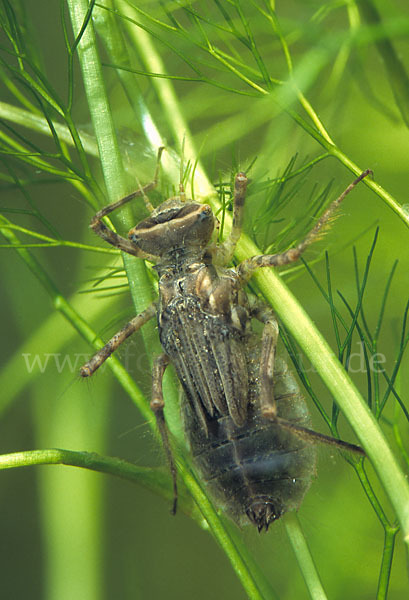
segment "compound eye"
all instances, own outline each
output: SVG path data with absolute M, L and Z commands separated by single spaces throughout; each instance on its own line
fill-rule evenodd
M 164 218 L 162 222 L 168 221 L 179 221 L 183 224 L 184 222 L 189 223 L 194 223 L 196 218 L 198 221 L 202 221 L 210 216 L 212 213 L 210 206 L 206 205 L 200 205 L 191 203 L 193 204 L 184 205 L 176 211 L 172 211 L 173 214 L 163 214 Z
M 131 230 L 128 235 L 130 240 L 142 250 L 150 254 L 160 256 L 175 248 L 190 245 L 197 247 L 204 247 L 210 239 L 214 228 L 214 217 L 210 206 L 196 203 L 183 204 L 162 206 L 154 213 Z

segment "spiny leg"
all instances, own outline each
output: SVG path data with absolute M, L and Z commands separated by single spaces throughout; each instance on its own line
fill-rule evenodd
M 279 417 L 275 417 L 273 420 L 281 427 L 285 428 L 299 437 L 309 443 L 323 443 L 334 447 L 340 450 L 352 452 L 361 456 L 365 457 L 366 455 L 365 451 L 359 446 L 312 430 L 285 420 Z
M 164 150 L 164 147 L 160 147 L 158 151 L 157 160 L 153 181 L 149 183 L 128 195 L 117 201 L 108 205 L 102 209 L 95 215 L 94 219 L 98 218 L 100 219 L 108 215 L 113 211 L 127 203 L 131 200 L 138 196 L 143 195 L 155 188 L 158 182 L 159 171 L 161 156 Z
M 343 200 L 361 180 L 373 172 L 368 169 L 352 182 L 338 198 L 332 202 L 328 208 L 319 219 L 314 227 L 300 244 L 293 248 L 291 248 L 285 252 L 271 255 L 258 255 L 245 260 L 238 266 L 237 270 L 241 287 L 249 281 L 253 274 L 258 268 L 265 267 L 274 267 L 288 264 L 297 260 L 310 244 L 317 240 L 325 229 L 334 213 Z
M 162 384 L 164 372 L 170 361 L 167 355 L 163 354 L 155 358 L 152 371 L 152 394 L 150 406 L 155 415 L 157 424 L 170 469 L 173 483 L 173 490 L 174 496 L 172 510 L 172 514 L 176 514 L 178 493 L 177 486 L 177 471 L 169 440 L 168 431 L 164 415 L 164 404 Z
M 260 361 L 260 369 L 259 373 L 260 381 L 260 405 L 263 416 L 270 419 L 275 420 L 277 416 L 277 408 L 274 396 L 274 371 L 276 347 L 278 340 L 279 330 L 277 321 L 273 312 L 269 307 L 259 302 L 252 311 L 252 316 L 264 324 L 261 342 Z
M 277 405 L 274 395 L 274 375 L 275 353 L 278 339 L 279 329 L 277 321 L 273 312 L 269 307 L 261 303 L 257 303 L 256 307 L 252 311 L 252 315 L 261 322 L 265 324 L 262 336 L 260 358 L 260 406 L 262 415 L 287 430 L 309 443 L 324 443 L 335 447 L 340 450 L 344 450 L 356 453 L 362 456 L 366 455 L 364 451 L 361 447 L 312 430 L 283 419 L 277 415 Z
M 139 329 L 155 315 L 157 310 L 156 303 L 152 303 L 149 307 L 130 321 L 105 344 L 80 370 L 80 375 L 83 377 L 87 377 L 92 375 L 105 361 L 127 338 Z
M 127 239 L 117 234 L 103 223 L 102 219 L 112 212 L 130 201 L 136 197 L 142 195 L 149 210 L 153 210 L 152 206 L 146 197 L 147 193 L 156 187 L 158 180 L 160 161 L 164 147 L 160 147 L 158 151 L 157 162 L 153 181 L 141 188 L 119 200 L 106 206 L 96 213 L 91 222 L 90 227 L 94 232 L 107 242 L 125 252 L 143 258 L 151 258 L 136 247 Z
M 224 265 L 231 262 L 236 246 L 241 234 L 243 219 L 243 212 L 247 186 L 248 181 L 247 176 L 242 172 L 240 172 L 235 176 L 233 206 L 233 220 L 231 232 L 225 241 L 216 249 L 215 256 L 215 261 L 219 264 Z

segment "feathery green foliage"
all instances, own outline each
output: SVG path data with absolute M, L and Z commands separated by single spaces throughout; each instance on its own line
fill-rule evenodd
M 400 1 L 393 6 L 381 1 L 276 4 L 268 1 L 158 2 L 62 0 L 43 9 L 26 0 L 1 0 L 0 71 L 4 102 L 0 102 L 1 202 L 0 222 L 5 325 L 9 342 L 0 374 L 4 395 L 0 403 L 4 430 L 2 476 L 10 478 L 2 512 L 12 512 L 16 525 L 13 535 L 34 558 L 13 594 L 45 598 L 89 598 L 149 596 L 218 596 L 221 584 L 227 597 L 278 598 L 321 598 L 404 597 L 409 585 L 403 568 L 409 539 L 408 436 L 408 334 L 407 245 L 409 210 L 399 199 L 405 197 L 409 85 L 400 38 L 409 30 L 409 15 Z M 170 483 L 165 471 L 138 467 L 158 464 L 155 442 L 147 443 L 148 423 L 155 430 L 148 403 L 151 357 L 160 351 L 154 324 L 150 324 L 89 384 L 77 380 L 78 369 L 88 355 L 127 319 L 147 306 L 155 294 L 155 276 L 142 262 L 99 244 L 86 227 L 95 210 L 151 180 L 159 145 L 166 145 L 160 184 L 151 199 L 155 205 L 178 189 L 182 144 L 187 184 L 195 198 L 211 203 L 221 222 L 221 233 L 229 229 L 232 182 L 238 168 L 250 174 L 245 229 L 235 260 L 257 253 L 282 251 L 300 241 L 322 210 L 363 168 L 372 167 L 376 177 L 366 179 L 347 199 L 325 240 L 309 251 L 303 263 L 276 273 L 259 273 L 249 287 L 270 302 L 281 320 L 281 338 L 308 395 L 317 408 L 315 428 L 345 440 L 357 436 L 370 458 L 340 457 L 328 466 L 331 452 L 322 447 L 318 477 L 297 518 L 289 514 L 263 538 L 251 530 L 240 532 L 216 511 L 190 466 L 179 419 L 177 383 L 167 374 L 165 384 L 167 420 L 174 438 L 181 484 L 180 513 L 174 520 L 168 514 Z M 10 475 L 15 466 L 66 464 L 118 475 L 140 485 L 119 489 L 116 481 L 51 468 L 36 471 L 39 496 L 34 499 L 33 469 Z M 123 233 L 145 214 L 142 201 L 112 217 L 113 225 Z M 40 528 L 26 541 L 29 520 L 18 523 L 18 514 L 40 515 Z M 190 525 L 183 512 L 211 531 L 223 553 L 215 552 L 213 539 Z M 3 577 L 3 590 L 14 584 L 21 554 Z M 128 396 L 139 409 L 140 425 L 136 411 L 120 399 Z M 130 289 L 133 309 L 122 291 Z M 286 529 L 296 560 L 282 532 Z M 235 581 L 223 552 L 239 578 Z M 34 552 L 41 540 L 43 555 Z M 130 461 L 108 457 L 117 453 Z M 106 485 L 112 498 L 103 499 Z

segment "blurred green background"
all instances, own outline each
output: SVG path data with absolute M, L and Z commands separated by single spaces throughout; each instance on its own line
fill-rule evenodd
M 57 599 L 160 598 L 243 598 L 247 597 L 227 559 L 207 531 L 182 513 L 170 517 L 170 503 L 141 487 L 106 475 L 64 466 L 41 466 L 2 471 L 0 486 L 0 584 L 5 598 Z M 147 424 L 106 367 L 88 382 L 78 379 L 78 368 L 93 350 L 51 304 L 48 294 L 14 251 L 2 248 L 0 266 L 2 284 L 1 453 L 53 447 L 94 452 L 123 458 L 142 466 L 164 466 L 164 457 Z M 409 93 L 403 78 L 397 105 L 391 67 L 382 57 L 382 43 L 391 43 L 401 64 L 408 70 L 409 42 L 409 11 L 406 1 L 367 1 L 362 3 L 303 1 L 276 3 L 276 16 L 290 48 L 299 84 L 338 147 L 362 169 L 372 168 L 375 179 L 401 204 L 407 203 L 409 140 Z M 173 80 L 171 84 L 211 182 L 226 181 L 239 165 L 244 169 L 257 157 L 251 172 L 252 183 L 281 175 L 293 155 L 298 154 L 296 168 L 324 153 L 315 140 L 284 111 L 256 96 L 241 95 L 203 82 Z M 318 475 L 298 514 L 329 599 L 370 599 L 375 598 L 383 548 L 383 530 L 351 467 L 335 451 L 319 448 Z M 329 248 L 334 295 L 338 288 L 352 304 L 357 300 L 352 245 L 356 246 L 361 275 L 378 225 L 380 229 L 365 297 L 365 317 L 372 331 L 376 325 L 384 289 L 395 259 L 399 259 L 387 304 L 378 349 L 385 358 L 385 369 L 391 374 L 398 346 L 409 287 L 408 227 L 377 195 L 362 184 L 347 198 L 328 236 L 306 255 L 321 283 L 327 283 L 322 249 Z M 72 248 L 55 247 L 32 250 L 58 287 L 105 340 L 133 315 L 132 301 L 125 288 L 114 294 L 79 293 L 92 287 L 91 278 L 103 276 L 108 265 L 121 269 L 121 258 Z M 191 49 L 186 39 L 174 39 L 174 47 L 224 85 L 254 92 L 231 73 L 220 75 L 193 43 L 199 35 L 192 16 L 195 12 L 226 27 L 223 11 L 230 12 L 235 27 L 241 28 L 234 6 L 241 6 L 272 76 L 284 80 L 288 77 L 282 51 L 265 15 L 251 3 L 199 2 L 191 3 L 138 3 L 146 12 L 172 24 L 171 14 L 193 32 Z M 87 228 L 93 211 L 69 181 L 48 176 L 45 182 L 39 170 L 28 166 L 18 174 L 30 181 L 25 189 L 38 208 L 64 239 L 102 246 Z M 41 59 L 41 68 L 61 97 L 67 94 L 67 62 L 59 2 L 25 0 L 13 6 L 27 43 Z M 308 595 L 282 523 L 277 521 L 267 535 L 259 535 L 249 527 L 239 533 L 280 599 L 304 598 Z M 130 187 L 150 181 L 156 161 L 153 152 L 112 68 L 104 66 L 104 75 Z M 334 157 L 316 163 L 293 201 L 279 213 L 267 243 L 293 220 L 307 215 L 306 198 L 332 181 L 330 197 L 335 198 L 355 177 Z M 325 337 L 336 347 L 329 308 L 304 268 L 287 279 L 291 289 Z M 17 158 L 4 154 L 1 203 L 7 217 L 22 226 L 48 234 L 37 220 L 20 212 L 28 206 L 23 193 L 8 181 L 10 163 L 18 172 Z M 178 148 L 184 131 L 176 138 L 155 87 L 156 79 L 134 73 L 142 98 L 171 150 Z M 119 354 L 148 398 L 151 376 L 141 339 L 136 336 Z M 390 580 L 389 599 L 407 598 L 408 584 L 403 545 L 398 533 Z M 93 133 L 78 66 L 74 57 L 74 118 L 79 129 Z M 151 40 L 169 75 L 192 77 L 192 71 L 170 47 L 153 36 Z M 399 455 L 391 424 L 396 422 L 407 448 L 408 424 L 391 396 L 380 424 Z M 249 77 L 257 65 L 204 20 L 201 25 L 214 33 L 216 42 L 239 61 L 249 61 Z M 45 153 L 56 152 L 51 139 L 28 127 L 13 127 Z M 353 340 L 351 366 L 354 380 L 366 396 L 366 374 L 361 372 L 358 339 Z M 403 401 L 408 403 L 408 359 L 406 353 L 395 386 Z M 374 474 L 368 465 L 369 478 L 391 523 L 395 516 Z M 123 21 L 119 20 L 137 70 L 149 70 L 144 64 Z M 332 398 L 312 372 L 313 387 L 328 411 Z M 2 100 L 18 107 L 19 101 L 9 84 L 2 87 Z M 11 49 L 5 35 L 9 4 L 2 1 L 3 48 Z M 245 227 L 250 235 L 254 207 L 250 188 Z M 357 441 L 342 416 L 339 429 L 344 440 Z M 315 429 L 328 433 L 315 407 L 310 406 Z M 378 7 L 381 23 L 369 22 L 368 7 Z M 108 48 L 99 48 L 106 63 L 112 63 Z M 136 18 L 154 30 L 152 22 L 138 14 Z M 293 98 L 291 108 L 307 118 Z M 10 123 L 2 114 L 5 134 Z M 101 178 L 96 159 L 91 166 Z M 336 305 L 348 316 L 339 298 Z M 257 5 L 267 12 L 267 2 Z M 127 3 L 117 2 L 119 12 Z M 6 50 L 1 60 L 11 59 Z

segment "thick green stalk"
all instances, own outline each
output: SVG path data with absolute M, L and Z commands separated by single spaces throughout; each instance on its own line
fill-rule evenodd
M 91 20 L 78 45 L 78 51 L 88 102 L 100 152 L 101 163 L 108 193 L 111 200 L 115 200 L 126 192 L 124 176 L 121 159 L 104 84 Z M 214 534 L 234 565 L 237 574 L 246 590 L 251 598 L 262 598 L 253 574 L 245 564 L 238 548 L 230 541 L 227 532 L 221 527 L 213 529 Z M 81 29 L 87 14 L 88 4 L 87 0 L 68 0 L 69 8 L 75 37 Z M 212 523 L 217 516 L 210 504 L 203 504 L 197 496 L 198 488 L 192 488 L 195 498 L 207 521 Z M 183 465 L 179 472 L 188 474 L 188 467 Z M 124 259 L 125 266 L 136 261 Z
M 141 467 L 127 461 L 117 458 L 102 456 L 93 452 L 81 452 L 55 448 L 11 453 L 0 455 L 0 470 L 12 468 L 39 465 L 67 465 L 104 473 L 112 475 L 135 482 L 142 485 L 151 491 L 168 499 L 172 498 L 172 489 L 169 480 L 169 476 L 164 472 L 154 469 Z
M 195 145 L 191 135 L 189 126 L 180 109 L 180 103 L 171 81 L 163 78 L 153 78 L 152 83 L 155 88 L 160 103 L 176 142 L 181 147 L 183 140 L 184 144 L 185 161 L 189 160 L 195 163 L 197 156 Z M 148 33 L 142 29 L 136 27 L 130 20 L 126 20 L 125 24 L 127 28 L 128 34 L 139 51 L 142 59 L 148 70 L 154 72 L 165 72 L 165 66 Z M 199 196 L 215 192 L 206 174 L 198 162 L 195 171 L 195 189 Z M 137 15 L 129 3 L 123 0 L 119 0 L 118 4 L 124 15 L 131 19 Z
M 79 42 L 77 50 L 92 122 L 97 140 L 99 154 L 109 201 L 113 201 L 126 194 L 126 183 L 121 154 L 118 144 L 114 125 L 111 114 L 96 44 L 95 34 L 90 20 Z M 89 8 L 87 0 L 67 0 L 75 38 L 79 35 Z

